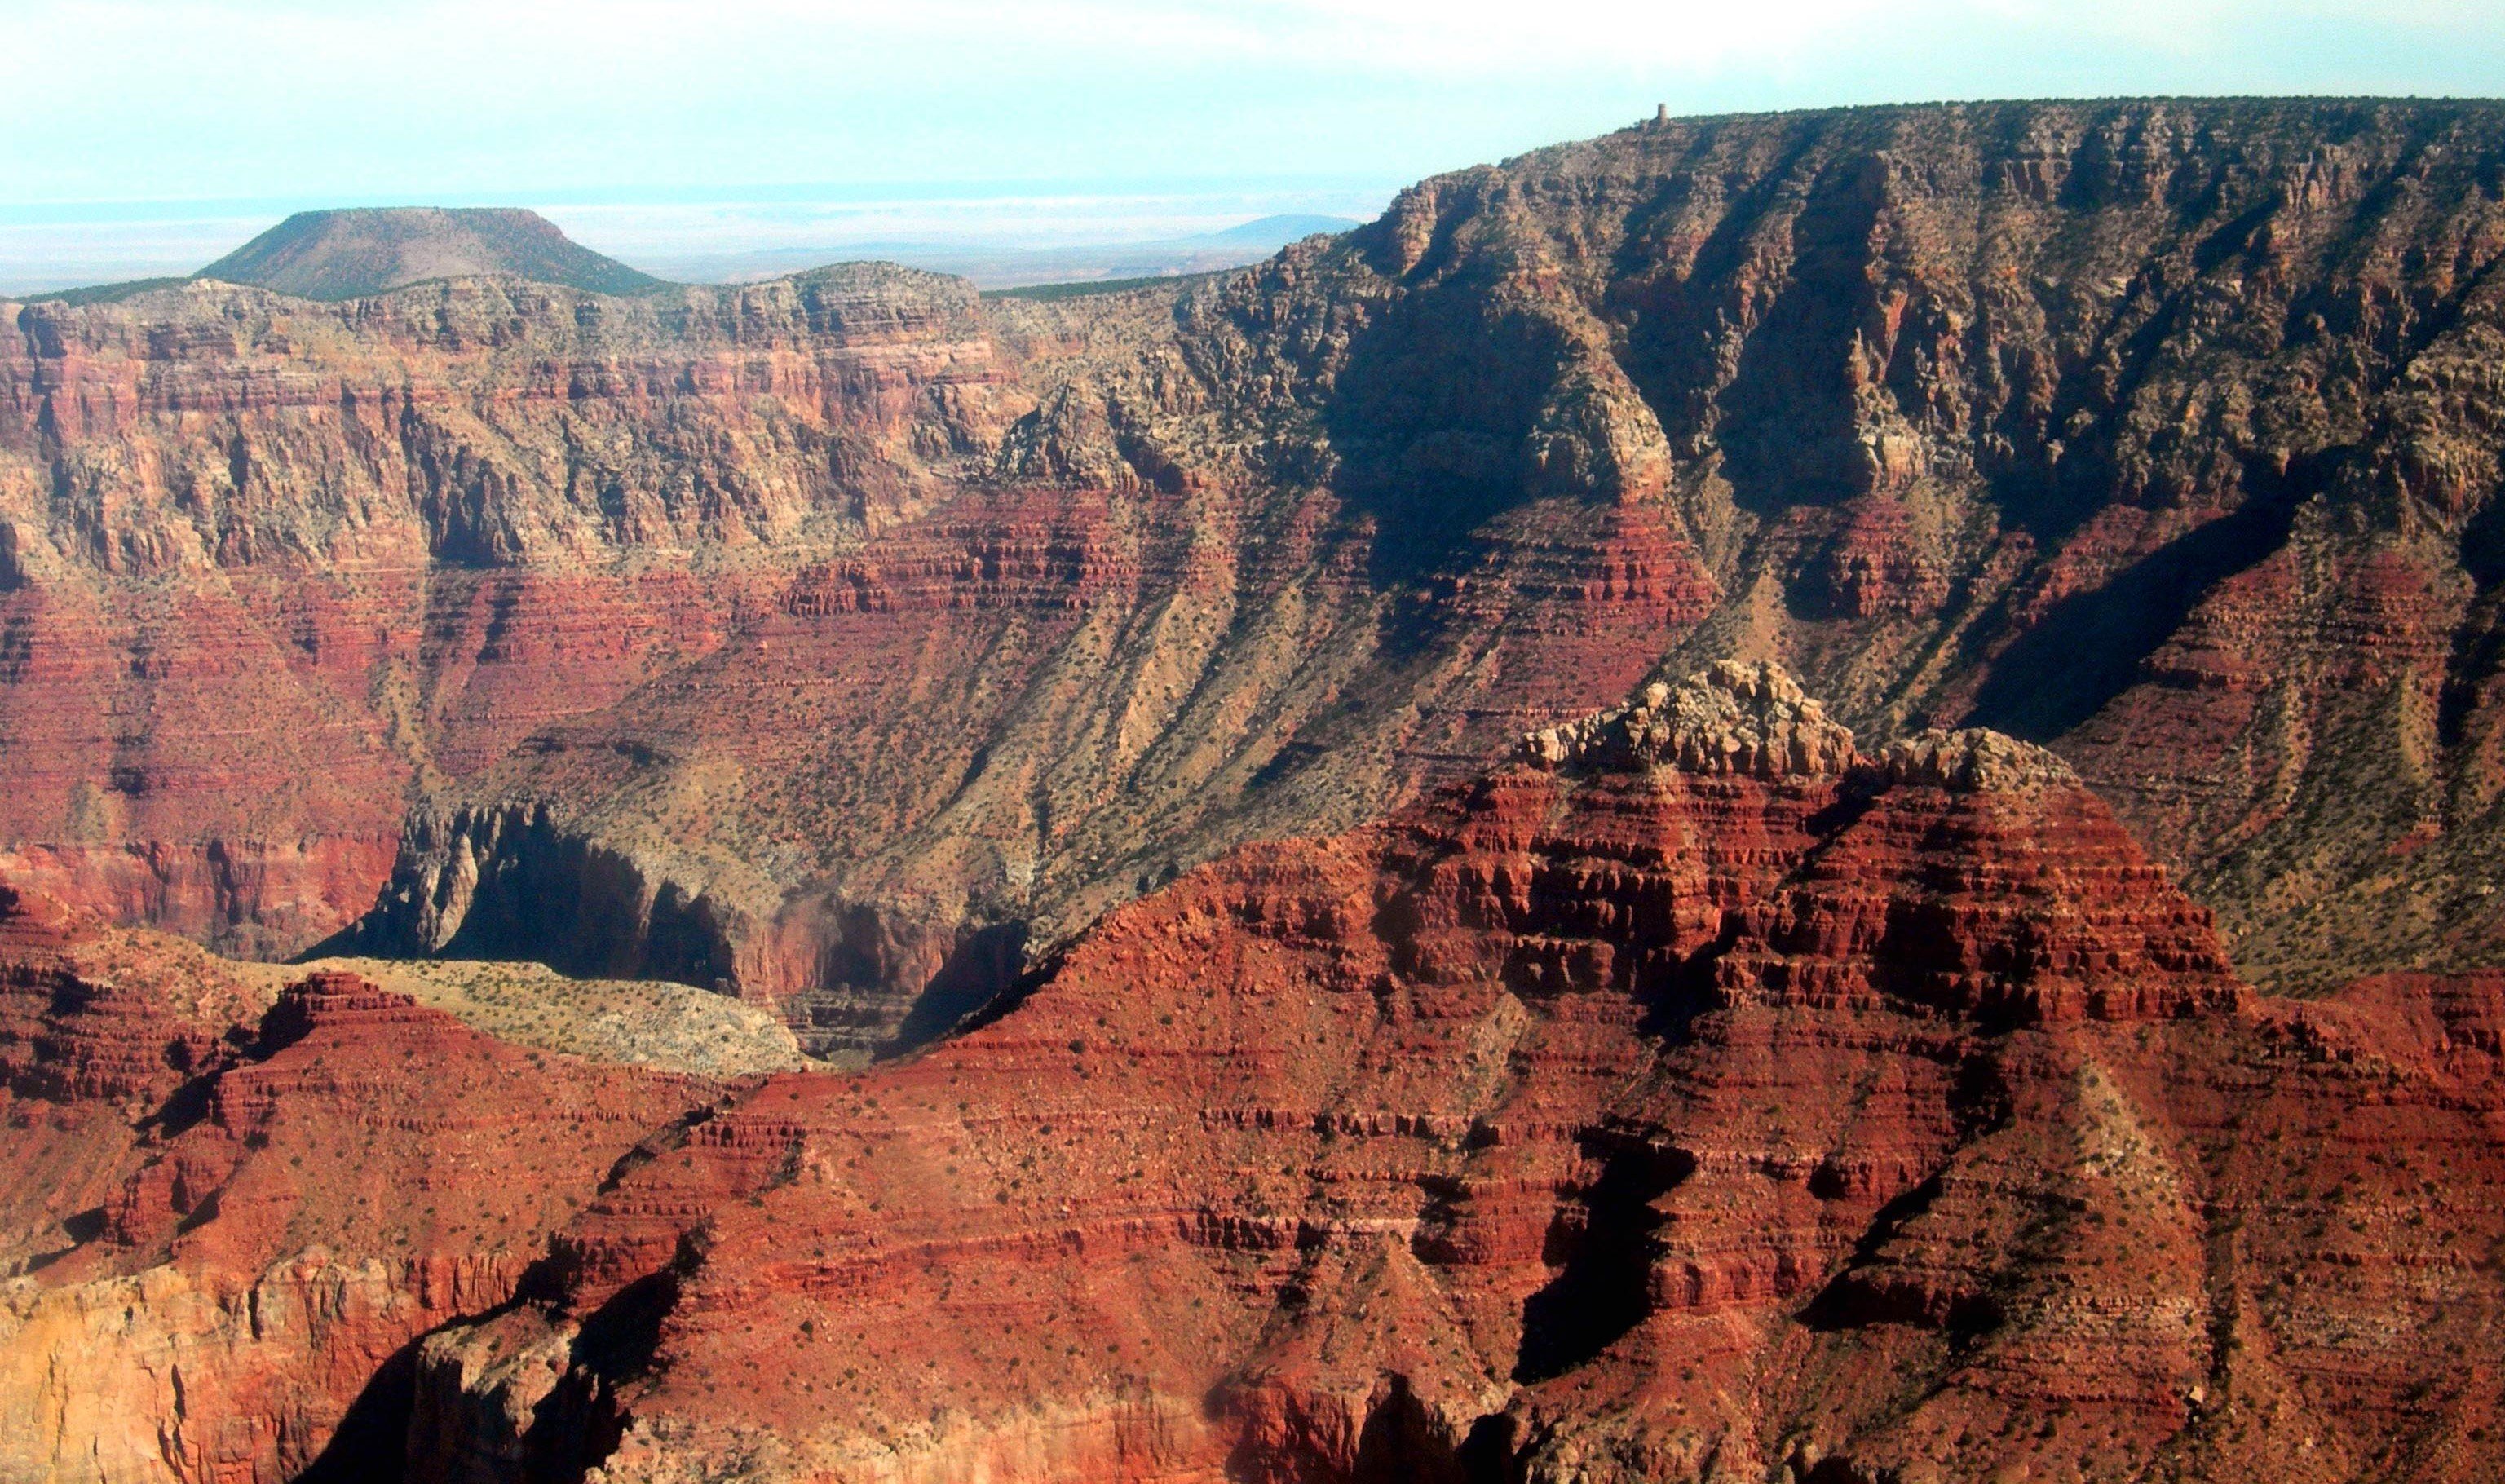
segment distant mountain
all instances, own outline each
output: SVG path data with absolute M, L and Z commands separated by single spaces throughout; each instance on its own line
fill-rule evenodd
M 1200 242 L 1265 246 L 1274 249 L 1318 233 L 1336 233 L 1354 229 L 1363 224 L 1355 219 L 1331 215 L 1291 213 L 1266 216 L 1234 227 L 1189 239 Z
M 840 260 L 887 261 L 970 279 L 984 290 L 1180 276 L 1242 266 L 1262 260 L 1288 244 L 1319 232 L 1340 232 L 1362 225 L 1355 219 L 1321 214 L 1279 214 L 1260 218 L 1213 232 L 1145 241 L 1040 246 L 1009 244 L 987 239 L 858 241 L 835 246 L 782 248 L 741 253 L 699 253 L 650 261 L 652 266 L 673 278 L 689 282 L 752 282 Z
M 629 294 L 657 286 L 661 281 L 577 244 L 545 218 L 530 210 L 411 207 L 300 212 L 200 271 L 200 277 L 253 286 L 308 299 L 337 300 L 378 294 L 408 284 L 453 277 L 498 274 L 609 294 Z

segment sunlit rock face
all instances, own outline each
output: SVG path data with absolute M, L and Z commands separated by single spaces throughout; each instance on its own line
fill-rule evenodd
M 48 1480 L 276 1481 L 304 1477 L 370 1478 L 406 1430 L 416 1340 L 434 1327 L 509 1303 L 561 1226 L 638 1141 L 705 1106 L 721 1088 L 705 1078 L 544 1052 L 479 1035 L 452 1017 L 344 972 L 299 976 L 221 960 L 178 939 L 104 928 L 36 895 L 0 893 L 0 1478 Z
M 2486 964 L 2498 942 L 2497 898 L 2477 890 L 2494 827 L 2495 575 L 2500 112 L 2482 104 L 2167 103 L 1856 110 L 1654 124 L 1422 183 L 1372 226 L 1206 283 L 1041 303 L 977 297 L 960 281 L 862 265 L 755 287 L 601 295 L 510 279 L 454 279 L 331 305 L 207 282 L 105 302 L 15 308 L 0 352 L 0 840 L 10 870 L 65 899 L 251 953 L 290 953 L 350 930 L 369 948 L 535 955 L 581 973 L 659 973 L 773 1005 L 821 1051 L 926 1041 L 1104 909 L 1248 838 L 1350 829 L 1410 792 L 1505 757 L 1521 737 L 1719 659 L 1781 660 L 1871 748 L 1926 728 L 1988 725 L 2054 749 L 2215 909 L 2239 961 L 2267 982 L 2320 986 L 2371 968 Z
M 1504 766 L 1336 838 L 1245 846 L 1104 917 L 979 1021 L 920 1055 L 862 1072 L 759 1072 L 718 1078 L 513 1044 L 346 972 L 289 977 L 18 895 L 0 926 L 0 1060 L 9 1076 L 12 1260 L 0 1396 L 47 1423 L 5 1458 L 27 1478 L 1698 1478 L 1735 1458 L 1750 1471 L 1987 1478 L 2012 1470 L 2473 1478 L 2485 1457 L 2456 1360 L 2499 1342 L 2482 1251 L 2503 1239 L 2505 978 L 2393 974 L 2309 1004 L 2256 995 L 2238 980 L 2203 909 L 2049 754 L 1975 730 L 1788 766 L 1731 768 L 1726 753 Z M 1743 714 L 1815 716 L 1788 675 L 1721 665 L 1592 719 Z M 514 976 L 476 1022 L 545 1036 Z
M 2011 1470 L 2202 1476 L 2404 1457 L 2446 1478 L 2477 1475 L 2470 1425 L 2408 1398 L 2460 1384 L 2451 1355 L 2497 1343 L 2474 1251 L 2505 1232 L 2488 1202 L 2505 1168 L 2493 1130 L 2497 978 L 2372 980 L 2319 1005 L 2257 998 L 2236 981 L 2209 923 L 2083 786 L 2022 743 L 1974 732 L 1796 771 L 1654 762 L 1497 771 L 1333 840 L 1247 847 L 1102 920 L 990 1023 L 865 1078 L 776 1077 L 615 1184 L 561 1236 L 567 1293 L 430 1338 L 421 1398 L 438 1467 L 526 1469 L 596 1459 L 602 1479 L 873 1478 L 1638 1479 L 1781 1476 L 1991 1478 Z M 1731 699 L 1725 671 L 1612 713 L 1692 714 Z M 2388 1097 L 2366 1125 L 2334 1136 L 2342 1109 Z M 1787 676 L 1751 671 L 1755 692 L 1789 695 Z

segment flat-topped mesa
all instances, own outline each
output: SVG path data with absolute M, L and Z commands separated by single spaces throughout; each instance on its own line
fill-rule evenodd
M 2083 783 L 2070 765 L 2049 750 L 1987 728 L 1941 729 L 1936 727 L 1889 742 L 1873 763 L 1891 785 L 1924 785 L 1961 792 L 2024 792 L 2049 788 L 2083 788 Z
M 199 276 L 313 300 L 341 300 L 377 295 L 415 283 L 482 275 L 503 275 L 612 295 L 631 294 L 658 287 L 660 281 L 576 243 L 538 213 L 522 209 L 408 207 L 320 210 L 298 213 L 200 271 Z
M 1658 681 L 1645 686 L 1630 703 L 1582 720 L 1528 733 L 1517 750 L 1521 760 L 1552 769 L 1573 766 L 1610 768 L 1672 766 L 1690 773 L 1766 777 L 1841 775 L 1858 760 L 1851 730 L 1828 717 L 1821 702 L 1809 696 L 1786 671 L 1773 662 L 1725 659 L 1693 674 L 1676 687 Z

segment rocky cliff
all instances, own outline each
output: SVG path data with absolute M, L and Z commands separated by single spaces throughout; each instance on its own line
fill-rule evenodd
M 906 271 L 852 267 L 749 289 L 600 295 L 468 279 L 329 306 L 207 284 L 102 304 L 23 306 L 0 348 L 0 759 L 10 868 L 60 895 L 251 952 L 292 951 L 350 928 L 372 949 L 532 955 L 581 973 L 662 973 L 773 1004 L 822 1051 L 923 1041 L 1108 907 L 1246 839 L 1350 829 L 1396 799 L 1504 756 L 1518 735 L 1725 654 L 1783 660 L 1868 740 L 1985 724 L 2053 749 L 2218 913 L 2231 954 L 2264 983 L 2323 988 L 2355 972 L 2495 962 L 2494 592 L 2505 115 L 2492 105 L 2249 101 L 1937 106 L 1662 123 L 1421 184 L 1368 228 L 1203 285 L 1024 304 Z
M 1229 410 L 1321 459 L 1411 568 L 1450 568 L 1506 526 L 1610 498 L 1667 508 L 1722 596 L 1708 618 L 1676 631 L 1667 675 L 1731 652 L 1782 658 L 1865 734 L 1984 723 L 2056 748 L 2218 909 L 2240 960 L 2270 981 L 2316 985 L 2386 963 L 2493 963 L 2494 902 L 2479 862 L 2492 833 L 2488 530 L 2498 485 L 2499 249 L 2505 245 L 2505 139 L 2493 105 L 2153 103 L 1885 109 L 1656 124 L 1422 184 L 1335 250 L 1298 255 L 1185 307 L 1194 362 L 1244 395 Z
M 1735 762 L 1802 716 L 1784 677 L 1735 665 L 1673 690 L 1665 711 L 1726 721 L 1689 733 L 1710 760 L 1522 766 L 1435 793 L 1384 824 L 1325 842 L 1249 847 L 1105 918 L 990 1023 L 870 1078 L 774 1078 L 588 1205 L 566 1233 L 567 1295 L 428 1340 L 415 1461 L 456 1479 L 536 1465 L 621 1482 L 708 1478 L 1565 1479 L 2134 1477 L 2477 1478 L 2492 1401 L 2460 1359 L 2496 1353 L 2496 1023 L 2505 996 L 2496 976 L 2371 980 L 2317 1006 L 2255 998 L 2235 980 L 2210 925 L 2057 759 L 1993 733 L 1923 734 L 1865 758 L 1829 723 L 1808 757 Z M 517 1345 L 573 1357 L 507 1382 L 492 1361 Z
M 1991 731 L 1924 732 L 1866 752 L 1779 670 L 1735 662 L 1561 731 L 1671 743 L 1655 756 L 1551 746 L 1337 838 L 1246 846 L 1105 917 L 962 1035 L 862 1075 L 801 1070 L 722 1083 L 520 1052 L 350 977 L 315 976 L 221 1042 L 217 962 L 166 944 L 105 995 L 98 940 L 24 906 L 3 922 L 13 1126 L 55 1131 L 7 1147 L 32 1172 L 82 1126 L 98 1153 L 10 1292 L 0 1383 L 52 1422 L 6 1459 L 14 1478 L 316 1479 L 1492 1479 L 2485 1478 L 2496 1404 L 2480 1359 L 2499 1353 L 2504 979 L 2387 974 L 2309 1003 L 2255 994 L 2236 978 L 2210 922 L 2059 758 Z
M 261 966 L 229 964 L 176 939 L 107 930 L 42 897 L 0 895 L 0 1479 L 99 1481 L 377 1479 L 372 1451 L 404 1433 L 421 1335 L 510 1301 L 559 1227 L 641 1139 L 705 1108 L 722 1084 L 676 1071 L 548 1053 L 491 1038 L 350 973 L 315 973 L 276 991 Z

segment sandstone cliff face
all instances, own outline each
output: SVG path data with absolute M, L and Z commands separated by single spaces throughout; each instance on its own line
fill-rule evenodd
M 10 1082 L 9 1230 L 24 1233 L 0 1324 L 0 1395 L 43 1426 L 0 1441 L 5 1477 L 77 1481 L 697 1479 L 1586 1480 L 2091 1477 L 2471 1480 L 2486 1476 L 2496 1402 L 2477 1362 L 2505 1342 L 2493 1256 L 2505 1239 L 2505 976 L 2382 975 L 2310 1004 L 2255 995 L 2237 980 L 2210 922 L 2053 754 L 1989 731 L 1923 732 L 1868 755 L 1780 669 L 1730 663 L 1561 731 L 1673 743 L 1547 757 L 1437 790 L 1383 822 L 1332 839 L 1250 845 L 1106 916 L 979 1023 L 922 1054 L 858 1074 L 801 1070 L 723 1083 L 515 1048 L 342 973 L 256 997 L 254 971 L 90 925 L 31 897 L 0 916 L 0 1059 Z
M 0 343 L 0 748 L 8 866 L 59 895 L 256 953 L 299 949 L 356 923 L 370 948 L 537 955 L 578 973 L 661 972 L 772 1003 L 822 1051 L 921 1042 L 1109 906 L 1245 839 L 1344 829 L 1637 686 L 1724 656 L 1783 660 L 1868 740 L 1982 724 L 2053 747 L 2216 909 L 2239 960 L 2269 982 L 2320 987 L 2357 970 L 2493 963 L 2495 494 L 2505 114 L 2483 104 L 1957 105 L 1654 124 L 1421 184 L 1368 229 L 1199 287 L 1026 305 L 902 270 L 851 267 L 760 287 L 613 298 L 469 280 L 330 306 L 207 284 L 85 307 L 25 305 Z
M 581 972 L 661 972 L 784 1005 L 819 1046 L 879 1045 L 940 1029 L 1016 973 L 1024 941 L 1064 930 L 1229 835 L 1365 816 L 1422 763 L 1390 756 L 1418 707 L 1367 717 L 1349 692 L 1510 694 L 1539 720 L 1625 689 L 1656 653 L 1667 617 L 1702 614 L 1705 582 L 1643 512 L 1608 522 L 1623 568 L 1531 600 L 1530 669 L 1498 675 L 1486 651 L 1523 605 L 1482 606 L 1463 642 L 1418 653 L 1383 640 L 1393 616 L 1327 491 L 1259 482 L 1223 457 L 1191 469 L 1131 438 L 1123 397 L 1185 407 L 1199 395 L 1172 354 L 1169 305 L 1141 297 L 1081 309 L 978 304 L 952 281 L 865 267 L 754 290 L 619 300 L 463 282 L 328 309 L 209 285 L 115 305 L 23 310 L 13 477 L 9 760 L 29 786 L 13 799 L 11 873 L 59 895 L 253 951 L 297 950 L 366 917 L 357 940 L 387 951 L 525 953 Z M 1288 741 L 1298 724 L 1339 715 L 1373 760 L 1244 800 L 1245 788 L 1335 749 Z M 1468 723 L 1493 740 L 1514 724 L 1502 706 Z M 1573 578 L 1570 542 L 1536 558 Z M 1455 768 L 1495 740 L 1425 759 Z
M 2491 105 L 2143 103 L 1862 110 L 1651 125 L 1425 183 L 1334 248 L 1302 251 L 1186 306 L 1183 348 L 1221 390 L 1212 405 L 1323 464 L 1407 562 L 1437 567 L 1564 496 L 1660 502 L 1707 563 L 1724 599 L 1665 662 L 1667 675 L 1731 653 L 1782 659 L 1865 733 L 1983 723 L 2056 746 L 2218 910 L 2243 962 L 2273 980 L 2316 985 L 2383 962 L 2493 963 L 2494 903 L 2475 860 L 2493 851 L 2487 618 L 2500 426 L 2496 397 L 2505 124 Z
M 58 894 L 249 951 L 295 951 L 357 922 L 388 876 L 411 804 L 452 788 L 552 722 L 608 704 L 719 646 L 744 614 L 770 609 L 791 578 L 785 548 L 822 546 L 915 507 L 951 437 L 982 442 L 997 367 L 964 286 L 892 269 L 834 271 L 752 292 L 631 302 L 511 284 L 459 283 L 332 308 L 209 284 L 95 308 L 34 307 L 20 314 L 0 435 L 7 548 L 5 736 L 11 874 Z
M 42 898 L 9 896 L 0 918 L 0 1479 L 93 1484 L 272 1484 L 291 1479 L 393 1477 L 369 1456 L 379 1437 L 396 1453 L 406 1427 L 417 1339 L 431 1328 L 509 1303 L 547 1242 L 623 1153 L 718 1095 L 712 1081 L 539 1052 L 495 1041 L 347 973 L 317 973 L 272 997 L 260 966 L 227 964 L 179 941 L 101 930 Z
M 2098 1477 L 2481 1478 L 2493 1399 L 2460 1360 L 2498 1351 L 2497 976 L 2382 978 L 2313 1006 L 2254 997 L 2235 980 L 2209 923 L 2057 759 L 2006 737 L 1931 735 L 1865 760 L 1845 746 L 1803 766 L 1523 765 L 1433 794 L 1386 823 L 1330 841 L 1251 846 L 1105 918 L 989 1023 L 869 1076 L 780 1075 L 737 1096 L 616 1179 L 557 1238 L 564 1292 L 425 1341 L 410 1466 L 430 1478 L 760 1479 L 1574 1480 Z M 1734 715 L 1728 757 L 1786 696 L 1788 679 L 1734 666 L 1645 704 L 1668 715 Z

